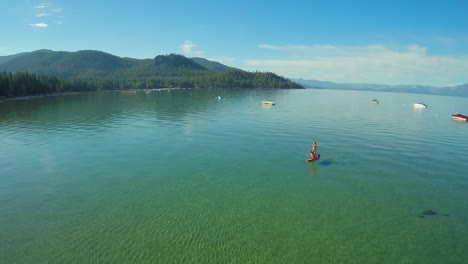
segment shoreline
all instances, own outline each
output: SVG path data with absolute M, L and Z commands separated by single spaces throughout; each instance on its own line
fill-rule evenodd
M 16 101 L 31 100 L 44 98 L 51 97 L 61 96 L 72 95 L 76 95 L 89 93 L 110 92 L 137 92 L 158 91 L 174 90 L 179 89 L 190 89 L 188 88 L 157 88 L 153 89 L 120 89 L 112 90 L 94 91 L 72 92 L 59 93 L 49 94 L 44 94 L 36 95 L 24 96 L 5 98 L 0 98 L 0 103 L 4 103 L 9 102 Z
M 214 89 L 212 88 L 196 88 L 188 87 L 190 88 L 174 87 L 166 87 L 164 88 L 158 88 L 136 89 L 118 89 L 112 90 L 90 91 L 66 92 L 62 93 L 46 94 L 34 95 L 24 96 L 5 98 L 0 98 L 0 104 L 3 103 L 15 101 L 21 101 L 39 99 L 50 97 L 62 96 L 71 95 L 76 95 L 90 93 L 99 93 L 114 92 L 131 93 L 142 92 L 147 93 L 163 91 L 181 90 L 200 89 Z M 239 87 L 234 89 L 240 89 Z M 213 88 L 216 89 L 218 88 Z
M 38 99 L 42 98 L 59 96 L 68 95 L 75 95 L 84 93 L 88 93 L 86 92 L 66 92 L 68 93 L 63 93 L 47 94 L 35 95 L 25 96 L 6 98 L 0 98 L 0 103 L 15 101 L 29 100 Z

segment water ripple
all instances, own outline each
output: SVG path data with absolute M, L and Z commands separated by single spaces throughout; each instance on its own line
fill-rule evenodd
M 453 243 L 466 248 L 466 204 L 453 201 L 466 201 L 468 182 L 465 154 L 468 142 L 463 139 L 468 131 L 468 125 L 450 120 L 450 106 L 457 106 L 459 112 L 468 112 L 466 99 L 428 96 L 423 99 L 431 106 L 422 112 L 410 108 L 417 95 L 379 94 L 380 105 L 370 105 L 373 93 L 363 92 L 308 90 L 281 91 L 273 90 L 176 90 L 148 93 L 108 93 L 88 94 L 0 104 L 0 238 L 1 256 L 9 263 L 100 263 L 104 262 L 141 263 L 306 263 L 313 259 L 317 262 L 382 262 L 382 253 L 393 262 L 401 262 L 401 255 L 408 262 L 445 262 L 447 258 L 442 252 L 447 252 L 456 259 L 467 259 L 466 252 L 452 248 Z M 448 218 L 421 219 L 415 216 L 427 208 L 452 215 Z M 309 164 L 304 162 L 313 139 L 317 141 L 321 159 Z M 274 100 L 274 107 L 261 107 L 261 100 Z

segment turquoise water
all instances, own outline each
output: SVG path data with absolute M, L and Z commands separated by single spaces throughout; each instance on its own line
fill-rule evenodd
M 468 114 L 468 98 L 406 94 L 306 89 L 249 91 L 235 90 L 175 90 L 149 93 L 139 92 L 95 93 L 0 103 L 0 259 L 5 263 L 417 263 L 464 263 L 468 257 L 468 161 L 468 124 L 452 121 L 449 114 L 458 113 Z M 305 162 L 312 139 L 317 141 L 320 160 L 310 164 Z M 430 106 L 423 110 L 413 110 L 412 103 L 422 101 Z M 439 215 L 418 217 L 424 210 L 435 210 Z M 274 107 L 261 107 L 261 100 L 274 100 Z M 370 104 L 372 98 L 379 99 L 380 105 Z

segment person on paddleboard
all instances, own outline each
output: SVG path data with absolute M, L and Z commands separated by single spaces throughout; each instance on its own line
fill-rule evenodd
M 310 158 L 314 158 L 317 154 L 317 145 L 315 141 L 314 140 L 312 144 L 312 148 L 309 152 L 310 156 Z

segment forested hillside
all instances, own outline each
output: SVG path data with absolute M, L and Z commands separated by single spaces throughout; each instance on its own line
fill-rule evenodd
M 40 50 L 34 52 L 24 53 L 6 57 L 0 57 L 0 70 L 3 71 L 0 89 L 0 96 L 7 97 L 66 91 L 124 89 L 146 89 L 166 87 L 197 88 L 278 88 L 288 89 L 293 88 L 304 88 L 299 84 L 272 73 L 266 72 L 248 72 L 226 66 L 219 63 L 199 58 L 193 60 L 177 54 L 159 55 L 152 59 L 142 59 L 123 58 L 99 51 L 86 50 L 74 52 L 59 52 L 47 50 Z M 38 87 L 30 87 L 34 82 Z

